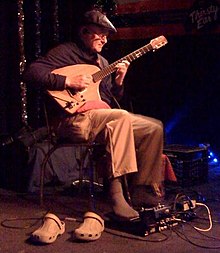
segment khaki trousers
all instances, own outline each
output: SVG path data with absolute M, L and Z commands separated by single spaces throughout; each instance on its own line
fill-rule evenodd
M 121 109 L 95 109 L 67 118 L 60 124 L 58 133 L 64 138 L 67 138 L 75 142 L 86 140 L 92 141 L 96 139 L 100 142 L 105 143 L 107 152 L 110 157 L 111 170 L 109 176 L 112 177 L 118 177 L 132 172 L 132 184 L 137 185 L 149 185 L 153 183 L 160 183 L 162 180 L 162 174 L 161 161 L 163 146 L 163 125 L 159 120 L 141 115 L 133 114 Z

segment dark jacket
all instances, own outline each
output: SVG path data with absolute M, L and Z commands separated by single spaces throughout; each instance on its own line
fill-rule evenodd
M 63 90 L 65 87 L 65 76 L 60 75 L 52 73 L 51 72 L 56 69 L 70 65 L 81 64 L 89 64 L 96 65 L 102 69 L 108 66 L 108 61 L 103 57 L 99 54 L 93 54 L 89 53 L 82 45 L 78 46 L 75 42 L 68 42 L 60 45 L 52 49 L 43 57 L 41 57 L 34 62 L 30 64 L 23 74 L 23 79 L 28 85 L 30 84 L 35 87 L 39 89 L 50 90 Z M 115 85 L 110 74 L 100 82 L 99 89 L 100 95 L 103 101 L 104 101 L 112 107 L 116 107 L 115 101 L 113 98 L 113 96 L 119 99 L 122 95 L 123 91 L 123 87 L 119 87 Z

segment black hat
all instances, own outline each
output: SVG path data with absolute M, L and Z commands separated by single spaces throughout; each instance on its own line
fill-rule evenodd
M 111 32 L 114 33 L 118 32 L 114 26 L 105 15 L 100 12 L 96 10 L 91 10 L 93 11 L 88 11 L 84 14 L 82 23 L 85 24 L 92 24 L 105 28 Z

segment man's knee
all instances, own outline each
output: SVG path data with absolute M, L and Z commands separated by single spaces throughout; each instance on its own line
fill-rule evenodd
M 157 121 L 153 123 L 151 127 L 152 127 L 152 133 L 154 133 L 154 135 L 163 138 L 164 132 L 163 123 L 159 120 L 157 120 Z
M 163 133 L 164 129 L 164 127 L 162 121 L 157 120 L 159 121 L 158 122 L 157 127 L 158 131 Z
M 115 118 L 116 119 L 121 119 L 126 118 L 130 119 L 130 116 L 128 111 L 121 109 L 117 109 L 119 110 L 115 111 L 115 116 L 114 114 Z
M 110 126 L 115 128 L 116 129 L 121 129 L 119 130 L 123 132 L 122 133 L 126 135 L 126 131 L 127 133 L 132 131 L 132 122 L 129 113 L 125 110 L 117 110 L 117 111 L 111 121 L 107 123 L 107 126 Z
M 153 126 L 156 130 L 160 131 L 163 131 L 163 122 L 157 119 L 153 122 Z

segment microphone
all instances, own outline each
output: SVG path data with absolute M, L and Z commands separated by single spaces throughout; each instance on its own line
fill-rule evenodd
M 22 128 L 18 133 L 13 136 L 9 136 L 5 137 L 1 140 L 0 141 L 0 146 L 4 147 L 8 145 L 12 144 L 17 141 L 18 141 L 24 144 L 24 146 L 29 147 L 40 141 L 44 139 L 48 136 L 48 128 L 46 127 L 41 127 L 34 131 L 33 131 L 29 128 L 30 129 L 24 128 Z

